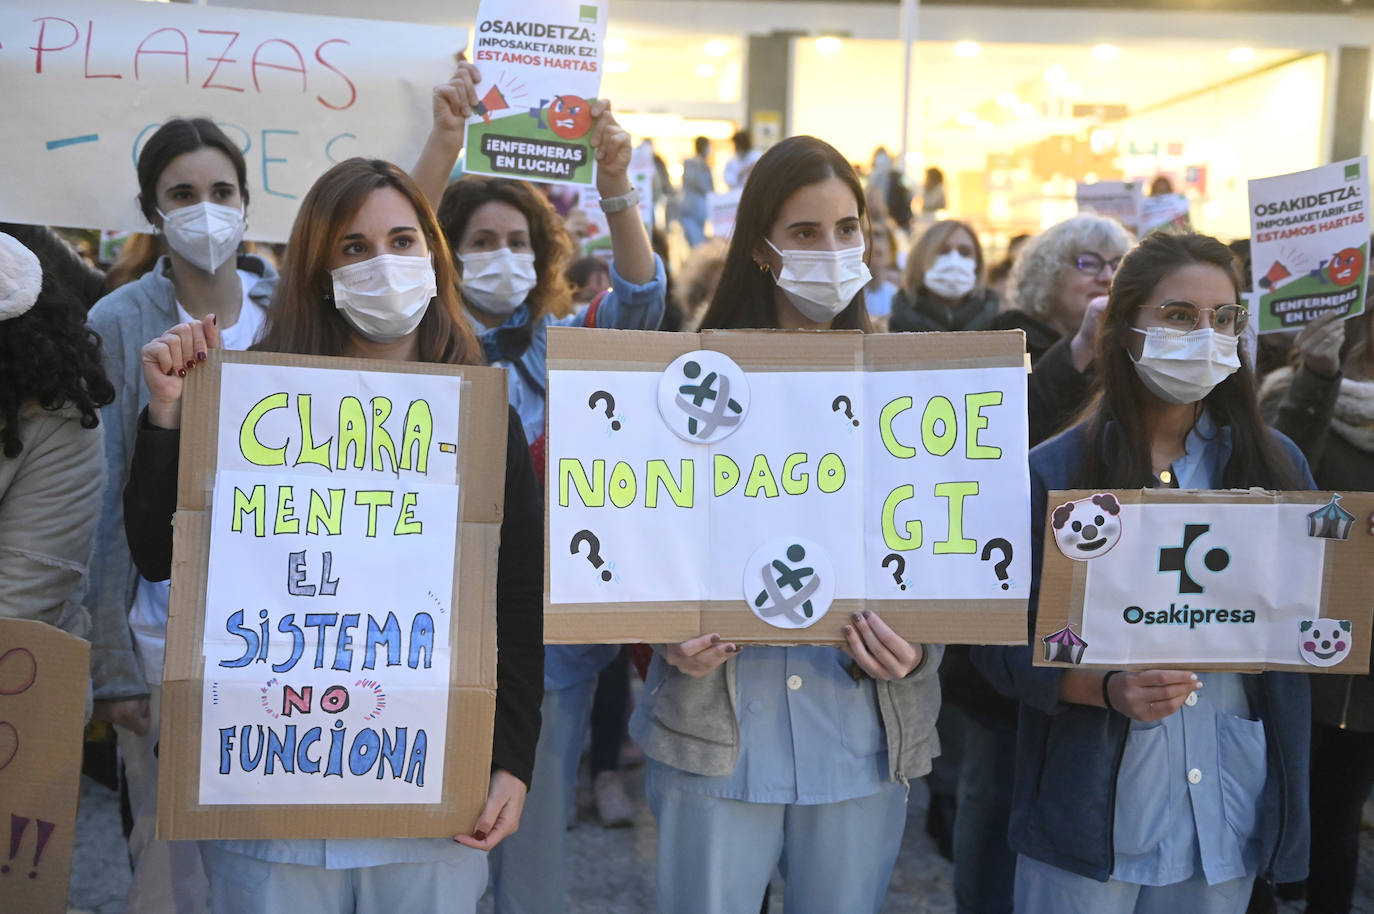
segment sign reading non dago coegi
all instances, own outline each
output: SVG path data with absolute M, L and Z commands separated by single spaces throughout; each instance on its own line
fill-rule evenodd
M 590 112 L 599 92 L 607 13 L 607 1 L 549 0 L 484 0 L 479 6 L 475 31 L 473 58 L 484 79 L 477 89 L 481 99 L 467 125 L 465 170 L 472 173 L 522 178 L 544 182 L 590 185 L 595 178 L 595 158 L 590 142 L 594 123 Z
M 549 584 L 545 629 L 549 641 L 616 640 L 665 641 L 717 630 L 723 638 L 776 643 L 834 643 L 850 613 L 869 607 L 913 640 L 989 643 L 1023 639 L 1029 564 L 1024 516 L 1028 508 L 1023 337 L 1014 333 L 891 335 L 719 332 L 684 334 L 578 331 L 550 333 Z

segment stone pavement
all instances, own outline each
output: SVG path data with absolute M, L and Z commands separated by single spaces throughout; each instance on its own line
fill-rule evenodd
M 633 828 L 603 829 L 596 821 L 583 818 L 570 834 L 571 856 L 568 914 L 646 914 L 653 909 L 654 818 L 642 800 L 642 768 L 626 772 L 632 795 L 641 798 Z M 121 836 L 117 796 L 93 781 L 83 778 L 70 899 L 71 910 L 99 914 L 125 914 L 124 898 L 129 884 L 126 844 Z M 953 914 L 952 866 L 937 854 L 923 827 L 928 796 L 923 783 L 917 782 L 912 788 L 907 832 L 882 914 Z M 1367 825 L 1361 847 L 1360 879 L 1354 911 L 1358 914 L 1374 914 L 1374 834 Z M 771 913 L 781 914 L 783 886 L 775 880 Z M 1302 904 L 1280 905 L 1281 914 L 1301 914 Z M 479 907 L 480 914 L 491 914 L 490 900 L 486 897 Z M 1374 820 L 1374 806 L 1366 808 L 1366 822 Z

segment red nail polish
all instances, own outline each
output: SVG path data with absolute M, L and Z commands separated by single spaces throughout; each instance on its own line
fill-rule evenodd
M 851 613 L 851 620 L 856 623 L 861 619 L 859 613 Z
M 188 359 L 185 366 L 188 370 L 194 368 L 196 363 L 194 359 Z
M 719 643 L 720 639 L 719 634 L 713 634 L 710 639 L 710 644 L 714 645 Z
M 186 375 L 186 369 L 182 368 L 178 368 L 177 373 L 178 377 L 184 378 Z
M 868 610 L 863 610 L 862 615 L 866 620 L 872 618 L 872 613 Z
M 203 351 L 199 351 L 196 356 L 197 360 L 202 362 L 206 361 L 207 357 L 207 353 Z
M 478 830 L 473 832 L 473 837 L 479 842 L 485 841 L 487 837 L 487 833 L 484 831 Z
M 843 628 L 843 633 L 847 636 L 853 633 L 854 629 L 849 625 L 845 625 Z

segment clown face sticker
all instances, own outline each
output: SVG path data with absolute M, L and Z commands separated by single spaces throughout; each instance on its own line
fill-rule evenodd
M 1299 654 L 1306 663 L 1319 667 L 1329 667 L 1337 665 L 1348 656 L 1352 647 L 1352 625 L 1351 621 L 1320 618 L 1300 621 Z
M 1057 546 L 1064 555 L 1077 561 L 1086 561 L 1109 552 L 1120 539 L 1122 531 L 1120 505 L 1115 497 L 1108 492 L 1063 504 L 1053 510 L 1052 525 Z

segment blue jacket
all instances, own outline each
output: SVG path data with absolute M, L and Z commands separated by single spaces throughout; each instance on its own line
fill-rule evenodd
M 1060 669 L 1033 666 L 1030 646 L 974 647 L 973 662 L 1000 692 L 1020 701 L 1009 845 L 1015 852 L 1086 877 L 1106 882 L 1112 872 L 1115 853 L 1113 843 L 1116 783 L 1129 729 L 1127 717 L 1101 708 L 1060 702 L 1059 695 Z M 1310 727 L 1309 688 L 1306 674 L 1266 673 L 1244 677 L 1251 706 L 1266 723 L 1269 772 L 1260 806 L 1261 876 L 1281 882 L 1298 881 L 1306 877 L 1309 850 L 1308 783 Z M 1030 451 L 1032 579 L 1030 593 L 1029 632 L 1033 641 L 1049 490 L 1074 489 L 1086 442 L 1082 423 Z M 1305 457 L 1286 436 L 1273 432 L 1310 488 L 1315 488 Z

